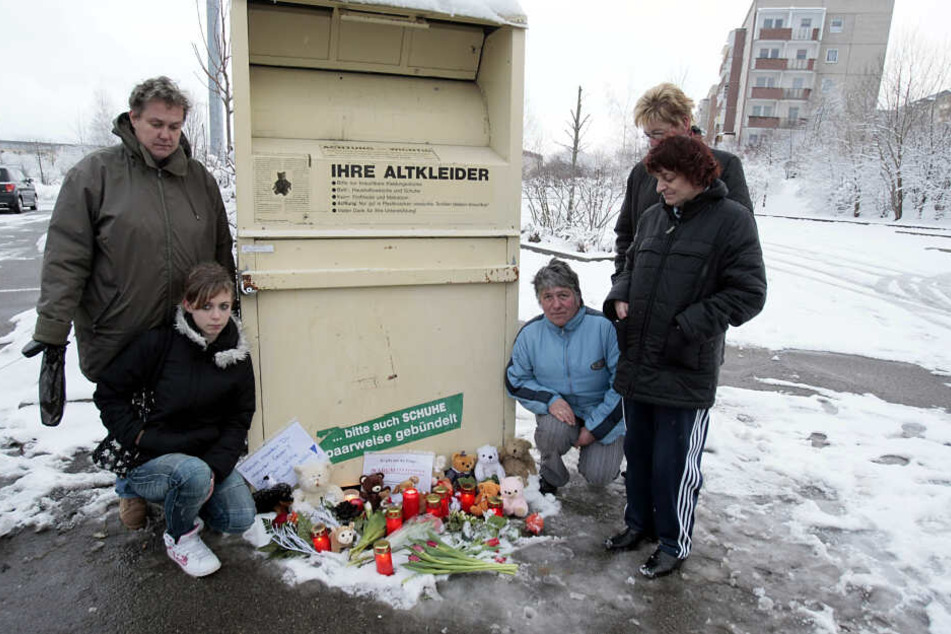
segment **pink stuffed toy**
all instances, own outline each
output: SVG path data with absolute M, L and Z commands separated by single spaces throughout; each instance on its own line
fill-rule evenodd
M 503 511 L 505 515 L 523 518 L 528 514 L 528 505 L 523 493 L 524 491 L 524 485 L 520 477 L 516 476 L 509 476 L 502 479 L 500 485 L 500 493 L 503 503 Z

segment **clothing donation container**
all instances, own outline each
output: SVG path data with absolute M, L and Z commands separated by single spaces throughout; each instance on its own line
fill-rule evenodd
M 499 444 L 514 434 L 514 403 L 504 393 L 504 371 L 516 331 L 517 316 L 524 47 L 524 16 L 499 14 L 473 1 L 454 14 L 431 9 L 450 0 L 359 3 L 327 0 L 260 1 L 235 0 L 232 5 L 238 264 L 242 279 L 242 316 L 255 362 L 259 403 L 251 435 L 252 450 L 297 419 L 338 466 L 337 481 L 356 482 L 365 451 L 473 451 L 482 444 Z

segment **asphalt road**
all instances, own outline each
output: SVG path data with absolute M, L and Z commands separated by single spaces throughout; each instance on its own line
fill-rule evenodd
M 45 234 L 51 213 L 51 203 L 41 203 L 39 211 L 24 211 L 21 215 L 4 214 L 0 215 L 0 338 L 12 331 L 13 325 L 10 321 L 13 316 L 36 306 L 39 295 L 40 277 L 42 254 L 37 245 L 38 241 Z M 0 343 L 0 348 L 7 344 Z

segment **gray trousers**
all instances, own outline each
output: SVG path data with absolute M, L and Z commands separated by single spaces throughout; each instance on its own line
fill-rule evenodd
M 573 446 L 580 433 L 580 426 L 569 426 L 550 414 L 536 415 L 535 443 L 541 455 L 540 476 L 550 484 L 556 487 L 562 487 L 568 483 L 570 476 L 562 458 Z M 606 485 L 617 477 L 624 454 L 624 436 L 607 445 L 596 442 L 581 448 L 578 464 L 578 471 L 591 485 Z

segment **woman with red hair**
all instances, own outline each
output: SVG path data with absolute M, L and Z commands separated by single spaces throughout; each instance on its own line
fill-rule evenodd
M 727 327 L 741 325 L 759 313 L 766 300 L 766 275 L 754 217 L 746 207 L 727 198 L 727 186 L 718 178 L 721 167 L 706 145 L 695 139 L 680 135 L 667 137 L 652 148 L 645 160 L 646 170 L 657 179 L 656 191 L 663 199 L 645 211 L 639 220 L 634 241 L 626 253 L 624 270 L 618 276 L 604 304 L 604 314 L 617 321 L 620 354 L 614 387 L 623 398 L 626 427 L 625 454 L 627 459 L 625 529 L 605 542 L 607 550 L 631 550 L 650 540 L 660 544 L 639 571 L 650 579 L 675 572 L 690 553 L 695 508 L 702 483 L 700 464 L 711 408 L 714 402 Z

